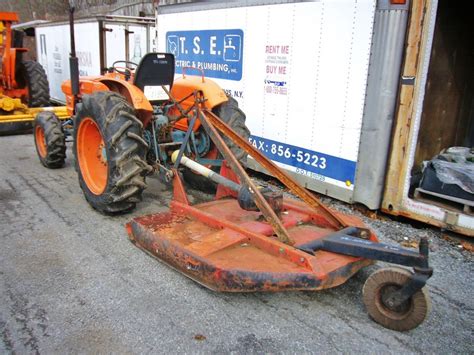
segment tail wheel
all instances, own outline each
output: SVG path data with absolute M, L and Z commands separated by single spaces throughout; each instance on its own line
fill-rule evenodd
M 38 62 L 32 61 L 25 61 L 22 63 L 23 67 L 23 80 L 25 81 L 24 85 L 28 87 L 28 107 L 41 107 L 48 106 L 50 100 L 49 85 L 47 77 L 45 72 L 42 66 Z
M 216 107 L 212 110 L 220 119 L 226 123 L 239 135 L 243 138 L 248 141 L 250 134 L 250 132 L 245 123 L 246 117 L 243 111 L 239 109 L 237 101 L 231 97 L 228 97 L 229 100 Z M 210 193 L 214 193 L 216 189 L 217 185 L 213 182 L 187 168 L 185 168 L 183 172 L 183 176 L 186 182 L 192 187 L 196 189 Z M 247 160 L 247 153 L 227 137 L 223 137 L 224 141 L 228 146 L 238 160 L 245 165 Z M 217 152 L 216 146 L 213 146 L 204 158 L 209 159 L 218 159 L 223 157 Z M 219 168 L 216 167 L 212 169 L 219 172 Z
M 145 175 L 153 169 L 146 163 L 145 158 L 148 146 L 143 137 L 143 123 L 136 118 L 134 110 L 124 98 L 116 93 L 104 91 L 84 96 L 75 120 L 74 141 L 74 152 L 80 185 L 89 204 L 102 213 L 111 214 L 127 212 L 134 208 L 141 199 L 141 195 L 146 186 Z
M 407 270 L 399 268 L 385 268 L 377 271 L 368 278 L 363 288 L 363 301 L 371 318 L 383 326 L 390 329 L 400 331 L 404 331 L 412 329 L 418 326 L 426 319 L 431 307 L 431 302 L 426 287 L 418 291 L 409 299 L 400 305 L 392 308 L 383 301 L 391 293 L 398 290 L 409 281 L 411 273 Z
M 39 113 L 35 118 L 34 125 L 34 136 L 37 153 L 40 160 L 43 165 L 48 168 L 59 168 L 63 166 L 66 158 L 66 150 L 65 137 L 61 122 L 53 112 L 44 111 Z

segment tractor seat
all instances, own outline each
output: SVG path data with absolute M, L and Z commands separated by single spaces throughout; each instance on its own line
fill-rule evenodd
M 169 99 L 165 92 L 163 91 L 162 86 L 167 86 L 168 90 L 171 90 L 174 78 L 175 64 L 174 55 L 169 53 L 148 53 L 143 57 L 135 71 L 134 80 L 134 85 L 142 90 L 149 101 L 153 103 L 155 102 L 164 101 Z

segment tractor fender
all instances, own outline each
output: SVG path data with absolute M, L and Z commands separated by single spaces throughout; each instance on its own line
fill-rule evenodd
M 151 118 L 153 111 L 152 106 L 142 91 L 132 84 L 122 80 L 117 80 L 112 78 L 102 77 L 81 77 L 80 82 L 80 91 L 81 95 L 88 94 L 98 91 L 111 91 L 116 92 L 123 96 L 136 111 L 138 117 L 143 123 L 146 126 Z M 63 82 L 62 89 L 66 96 L 68 109 L 72 111 L 73 103 L 73 98 L 70 80 Z
M 187 96 L 193 93 L 193 91 L 201 91 L 206 99 L 204 104 L 207 109 L 211 109 L 228 100 L 226 95 L 222 88 L 215 82 L 202 76 L 196 76 L 186 75 L 174 81 L 171 92 L 172 96 L 178 101 Z M 183 102 L 183 107 L 188 107 L 194 104 L 194 98 L 190 97 Z
M 105 91 L 109 90 L 107 86 L 95 80 L 97 77 L 80 77 L 80 90 L 79 88 L 80 96 L 86 94 L 91 94 L 98 91 Z M 66 98 L 66 105 L 68 114 L 72 116 L 74 114 L 75 100 L 72 89 L 71 80 L 67 80 L 63 81 L 61 85 L 61 89 L 64 94 Z
M 153 112 L 153 108 L 151 104 L 143 92 L 139 88 L 132 84 L 126 81 L 105 77 L 101 77 L 98 81 L 108 87 L 110 91 L 116 92 L 123 96 L 134 108 L 136 110 L 137 116 L 143 123 L 145 128 L 151 120 Z
M 141 90 L 132 84 L 128 82 L 122 80 L 118 80 L 110 78 L 101 78 L 96 80 L 107 86 L 110 90 L 118 93 L 125 97 L 130 104 L 137 110 L 141 110 L 153 112 L 153 108 L 149 101 Z

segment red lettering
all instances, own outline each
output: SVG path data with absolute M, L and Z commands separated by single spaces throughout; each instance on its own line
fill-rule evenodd
M 267 64 L 266 68 L 266 72 L 267 74 L 271 74 L 276 73 L 277 69 L 277 67 L 275 66 L 268 66 Z
M 266 51 L 264 52 L 269 53 L 279 53 L 280 46 L 271 45 L 267 45 L 266 47 Z

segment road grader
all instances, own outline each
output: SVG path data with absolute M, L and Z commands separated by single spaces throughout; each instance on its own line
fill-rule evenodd
M 413 271 L 393 267 L 379 269 L 368 278 L 363 289 L 363 301 L 371 318 L 385 327 L 400 331 L 413 329 L 425 320 L 431 305 L 425 284 L 433 272 L 428 260 L 429 248 L 427 239 L 421 238 L 418 252 L 379 242 L 377 237 L 359 218 L 331 210 L 248 142 L 249 131 L 245 125 L 245 116 L 234 99 L 228 97 L 218 85 L 203 75 L 187 75 L 174 79 L 174 57 L 168 53 L 147 53 L 139 63 L 118 62 L 102 76 L 79 78 L 74 46 L 73 9 L 71 15 L 71 79 L 61 84 L 72 119 L 62 122 L 51 112 L 42 112 L 37 115 L 34 126 L 34 139 L 40 161 L 46 168 L 61 168 L 65 163 L 66 137 L 72 137 L 74 160 L 80 186 L 88 203 L 101 213 L 112 214 L 128 212 L 136 206 L 146 185 L 146 177 L 156 172 L 173 184 L 173 197 L 168 211 L 134 218 L 125 226 L 133 244 L 187 276 L 212 290 L 223 292 L 265 292 L 327 289 L 342 284 L 361 269 L 377 260 L 412 267 Z M 245 171 L 246 156 L 252 157 L 299 199 L 283 198 L 282 192 L 256 183 Z M 208 187 L 216 193 L 213 201 L 190 205 L 183 178 L 196 188 Z

